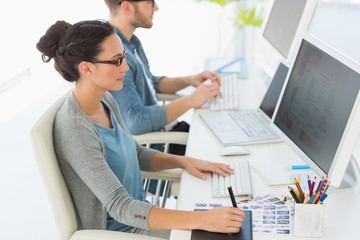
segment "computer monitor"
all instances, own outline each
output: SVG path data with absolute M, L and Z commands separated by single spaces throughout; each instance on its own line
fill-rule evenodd
M 360 132 L 360 106 L 359 102 L 360 76 L 360 66 L 313 36 L 305 35 L 302 41 L 281 96 L 275 111 L 275 115 L 271 125 L 284 140 L 312 169 L 319 176 L 328 176 L 332 186 L 339 187 L 342 181 Z
M 261 35 L 258 36 L 255 44 L 253 57 L 254 62 L 260 66 L 261 70 L 265 72 L 269 77 L 273 76 L 279 63 L 282 62 L 286 62 L 290 63 L 293 61 L 294 53 L 298 47 L 303 33 L 307 31 L 314 13 L 318 0 L 273 0 L 271 6 L 270 10 L 267 14 L 261 30 Z
M 313 20 L 312 20 L 308 31 L 313 35 L 317 37 L 356 61 L 360 62 L 360 37 L 358 25 L 360 21 L 360 1 L 320 1 L 315 11 Z

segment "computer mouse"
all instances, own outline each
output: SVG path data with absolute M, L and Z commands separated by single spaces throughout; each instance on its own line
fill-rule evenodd
M 250 154 L 250 151 L 246 148 L 242 146 L 227 146 L 229 147 L 225 147 L 219 150 L 219 154 L 222 156 L 231 156 L 242 155 L 246 155 Z

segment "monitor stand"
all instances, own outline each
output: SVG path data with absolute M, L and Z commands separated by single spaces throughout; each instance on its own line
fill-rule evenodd
M 352 155 L 347 168 L 344 175 L 341 183 L 339 187 L 335 187 L 331 186 L 329 187 L 328 192 L 334 193 L 342 191 L 351 189 L 357 186 L 359 180 L 360 174 L 359 164 L 353 155 Z

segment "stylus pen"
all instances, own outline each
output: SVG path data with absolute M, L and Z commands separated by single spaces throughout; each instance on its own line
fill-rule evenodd
M 228 191 L 230 196 L 230 198 L 232 202 L 233 207 L 237 208 L 237 204 L 233 193 L 231 185 L 229 183 L 228 187 Z

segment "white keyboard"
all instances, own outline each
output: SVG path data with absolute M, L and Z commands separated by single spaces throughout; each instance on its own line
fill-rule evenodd
M 226 177 L 213 173 L 212 174 L 212 197 L 229 197 L 228 190 L 228 185 L 231 185 L 235 196 L 244 196 L 251 199 L 253 195 L 252 185 L 249 162 L 246 160 L 242 160 L 238 161 L 229 162 L 229 166 L 234 169 L 235 173 Z
M 222 97 L 217 97 L 209 101 L 210 106 L 210 110 L 227 110 L 238 109 L 239 107 L 239 100 L 238 91 L 239 87 L 238 86 L 238 82 L 239 80 L 235 74 L 231 75 L 228 75 L 222 76 L 222 82 L 221 87 L 220 89 L 222 93 Z
M 247 135 L 252 137 L 265 136 L 270 136 L 275 134 L 273 130 L 271 128 L 269 124 L 258 112 L 253 111 L 249 110 L 251 111 L 239 111 L 230 113 L 230 115 L 239 126 L 245 131 Z

